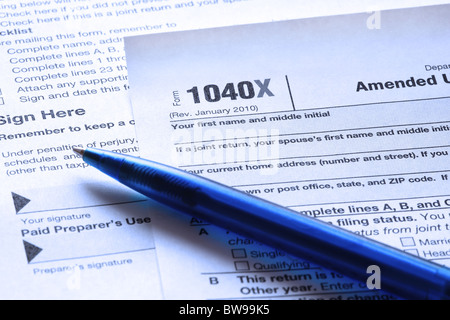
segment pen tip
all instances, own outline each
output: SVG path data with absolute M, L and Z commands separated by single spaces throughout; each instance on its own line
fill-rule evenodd
M 73 151 L 77 154 L 81 155 L 82 157 L 84 154 L 84 149 L 75 147 L 73 147 Z

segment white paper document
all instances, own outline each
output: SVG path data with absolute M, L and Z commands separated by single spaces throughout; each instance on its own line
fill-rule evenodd
M 125 0 L 121 1 L 67 0 L 0 0 L 0 235 L 0 299 L 141 299 L 291 296 L 293 292 L 252 293 L 247 278 L 267 277 L 266 287 L 280 286 L 279 282 L 268 283 L 272 276 L 285 276 L 271 271 L 270 263 L 312 270 L 308 263 L 291 260 L 278 251 L 263 249 L 251 241 L 197 221 L 168 215 L 173 224 L 159 218 L 164 209 L 84 164 L 72 151 L 72 147 L 96 147 L 133 155 L 143 154 L 213 178 L 300 210 L 311 210 L 319 218 L 350 224 L 370 222 L 363 232 L 383 239 L 386 226 L 396 246 L 404 238 L 414 241 L 417 252 L 423 256 L 425 248 L 432 259 L 446 264 L 446 257 L 434 256 L 446 250 L 445 226 L 448 221 L 446 171 L 447 148 L 445 82 L 442 76 L 446 70 L 433 69 L 445 64 L 446 42 L 440 38 L 448 26 L 444 20 L 421 21 L 414 28 L 394 24 L 380 10 L 421 5 L 423 1 L 347 1 L 235 0 L 176 1 Z M 220 53 L 207 34 L 188 33 L 185 40 L 177 31 L 336 15 L 361 12 L 362 28 L 349 25 L 326 36 L 334 19 L 317 28 L 315 20 L 305 20 L 299 39 L 290 32 L 275 35 L 282 25 L 275 24 L 263 35 L 258 28 L 244 27 L 249 39 L 236 28 L 219 31 Z M 130 49 L 132 67 L 144 69 L 149 78 L 136 74 L 135 92 L 157 92 L 144 104 L 137 104 L 133 114 L 123 37 L 166 33 L 168 37 L 144 39 Z M 371 47 L 371 38 L 397 31 L 404 44 L 387 39 L 395 54 L 386 47 Z M 367 85 L 381 81 L 386 89 L 354 91 L 359 80 Z M 386 81 L 412 81 L 416 88 L 390 89 Z M 375 225 L 371 217 L 395 219 L 415 219 Z M 417 212 L 418 203 L 431 203 L 433 210 Z M 299 280 L 291 285 L 317 287 L 296 274 Z M 294 53 L 298 44 L 308 45 L 312 51 Z M 255 262 L 268 271 L 267 276 L 255 272 Z M 358 207 L 378 208 L 383 214 L 363 211 Z M 286 36 L 302 40 L 286 47 Z M 412 101 L 394 103 L 396 110 L 381 101 Z M 148 42 L 155 41 L 156 49 L 146 50 Z M 354 206 L 355 215 L 347 215 L 348 206 Z M 335 52 L 323 53 L 319 44 Z M 331 34 L 342 34 L 343 44 Z M 234 39 L 228 39 L 227 30 L 233 30 Z M 375 136 L 378 131 L 386 132 L 386 137 Z M 390 186 L 391 178 L 402 183 Z M 369 180 L 380 184 L 368 187 Z M 363 157 L 374 157 L 370 164 Z M 327 283 L 334 283 L 327 272 Z M 358 44 L 366 45 L 362 54 Z M 359 136 L 371 132 L 375 137 Z M 446 2 L 435 0 L 426 5 Z M 383 208 L 386 201 L 393 209 Z M 332 214 L 326 210 L 345 211 Z M 415 234 L 416 224 L 422 233 Z M 335 161 L 352 161 L 349 165 Z
M 125 39 L 133 111 L 142 157 L 170 164 L 288 207 L 308 215 L 446 266 L 450 266 L 450 168 L 449 164 L 450 140 L 450 66 L 447 58 L 450 5 L 432 7 L 384 11 L 373 17 L 375 25 L 368 23 L 368 13 L 357 14 L 132 37 Z M 365 284 L 355 282 L 298 257 L 291 257 L 276 248 L 270 248 L 192 217 L 162 211 L 155 214 L 154 231 L 164 295 L 168 298 L 184 298 L 188 290 L 190 298 L 247 299 L 257 298 L 330 299 L 391 299 L 395 297 L 383 292 L 369 290 Z
M 72 146 L 105 148 L 123 153 L 138 155 L 139 151 L 128 94 L 129 87 L 123 42 L 123 36 L 250 22 L 267 21 L 298 16 L 286 9 L 306 7 L 304 2 L 293 6 L 287 1 L 277 2 L 277 6 L 267 10 L 275 1 L 74 1 L 35 1 L 24 0 L 20 1 L 0 1 L 0 153 L 0 164 L 2 180 L 0 187 L 0 225 L 2 262 L 0 266 L 0 298 L 62 298 L 124 298 L 159 299 L 163 297 L 152 231 L 152 212 L 156 206 L 143 203 L 143 197 L 121 186 L 88 167 L 72 151 Z M 312 13 L 307 10 L 295 10 L 307 16 Z

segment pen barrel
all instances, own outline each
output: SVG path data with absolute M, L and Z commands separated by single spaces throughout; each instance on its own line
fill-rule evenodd
M 450 269 L 409 254 L 394 248 L 360 236 L 270 202 L 265 201 L 226 186 L 181 170 L 150 161 L 137 158 L 124 158 L 119 161 L 110 160 L 116 168 L 107 173 L 129 187 L 155 200 L 181 212 L 188 214 L 273 247 L 299 258 L 305 259 L 336 271 L 365 283 L 371 274 L 367 270 L 369 266 L 377 266 L 380 271 L 381 289 L 406 299 L 450 299 Z M 96 162 L 94 166 L 111 167 L 105 161 L 100 165 Z M 105 172 L 106 168 L 100 169 Z
M 395 294 L 399 297 L 410 299 L 450 299 L 450 273 L 449 269 L 427 261 L 394 248 L 356 235 L 328 224 L 276 205 L 256 200 L 251 196 L 238 191 L 232 192 L 226 188 L 221 191 L 215 186 L 210 189 L 202 188 L 203 195 L 198 196 L 203 199 L 192 212 L 193 215 L 220 226 L 284 251 L 298 258 L 305 259 L 360 281 L 364 286 L 372 272 L 368 273 L 369 266 L 377 266 L 381 272 L 380 283 L 382 289 Z

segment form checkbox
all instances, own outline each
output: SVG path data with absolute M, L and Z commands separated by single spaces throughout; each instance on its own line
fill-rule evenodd
M 248 261 L 237 261 L 234 263 L 236 271 L 246 271 L 250 270 L 250 267 Z
M 233 258 L 237 258 L 241 259 L 243 258 L 247 258 L 246 250 L 244 249 L 232 249 L 231 252 L 232 252 L 232 256 Z
M 401 243 L 403 247 L 411 247 L 416 246 L 415 241 L 413 237 L 404 237 L 400 238 Z
M 417 249 L 408 249 L 404 251 L 406 252 L 413 255 L 419 256 L 419 253 Z

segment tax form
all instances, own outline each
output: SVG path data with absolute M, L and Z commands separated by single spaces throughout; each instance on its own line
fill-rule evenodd
M 374 17 L 367 13 L 286 21 L 131 37 L 125 39 L 133 111 L 142 157 L 170 164 L 288 207 L 308 215 L 446 266 L 450 266 L 450 187 L 449 183 L 450 65 L 447 59 L 450 5 L 383 11 Z M 189 216 L 164 211 L 155 213 L 154 232 L 164 294 L 168 299 L 184 298 L 188 287 L 191 298 L 236 299 L 396 299 L 391 294 L 375 290 L 298 257 L 291 257 L 280 251 Z
M 342 1 L 338 4 L 328 1 L 250 0 L 244 1 L 220 0 L 191 1 L 187 0 L 148 1 L 138 0 L 93 1 L 56 0 L 1 0 L 0 5 L 0 59 L 0 200 L 0 299 L 106 299 L 121 298 L 160 299 L 166 296 L 160 274 L 157 245 L 154 241 L 154 211 L 161 211 L 160 207 L 110 180 L 86 165 L 72 153 L 72 147 L 98 147 L 138 156 L 142 149 L 135 134 L 135 120 L 129 100 L 128 68 L 125 57 L 123 37 L 127 36 L 263 22 L 368 11 L 366 19 L 370 25 L 377 26 L 379 9 L 420 5 L 421 1 Z M 252 86 L 267 99 L 270 91 L 277 95 L 274 78 L 268 84 L 262 74 Z M 203 100 L 203 85 L 191 83 L 192 98 L 196 87 Z M 249 84 L 235 84 L 237 92 L 250 88 Z M 179 128 L 187 123 L 173 122 Z M 435 0 L 425 4 L 446 2 Z
M 4 299 L 28 298 L 51 299 L 68 299 L 87 298 L 102 299 L 122 298 L 158 299 L 163 298 L 152 231 L 152 213 L 157 207 L 149 206 L 142 197 L 99 175 L 93 179 L 93 171 L 72 153 L 72 147 L 98 147 L 138 156 L 139 150 L 128 95 L 129 88 L 123 41 L 125 35 L 142 34 L 243 23 L 251 9 L 253 22 L 287 18 L 289 2 L 282 1 L 270 12 L 264 9 L 274 1 L 169 1 L 40 1 L 22 0 L 18 1 L 0 1 L 0 71 L 0 172 L 2 179 L 0 186 L 0 225 L 2 262 L 0 266 L 0 297 Z

